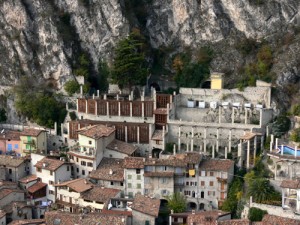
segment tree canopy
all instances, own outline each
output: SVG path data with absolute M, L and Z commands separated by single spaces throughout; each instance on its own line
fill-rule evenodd
M 168 205 L 169 210 L 173 210 L 174 213 L 178 213 L 183 212 L 186 210 L 187 204 L 186 197 L 180 193 L 179 192 L 175 192 L 167 197 L 168 203 L 167 207 Z
M 258 221 L 262 221 L 263 218 L 266 213 L 267 215 L 267 211 L 266 210 L 262 210 L 260 209 L 255 207 L 251 207 L 249 211 L 248 218 L 250 221 L 254 222 Z
M 0 122 L 5 122 L 7 119 L 6 112 L 4 108 L 0 108 Z
M 127 38 L 121 40 L 117 45 L 115 51 L 115 55 L 113 64 L 111 77 L 113 82 L 117 84 L 122 88 L 127 87 L 131 88 L 134 85 L 138 85 L 145 84 L 147 75 L 147 66 L 145 58 L 144 41 L 143 37 L 136 31 L 130 34 Z

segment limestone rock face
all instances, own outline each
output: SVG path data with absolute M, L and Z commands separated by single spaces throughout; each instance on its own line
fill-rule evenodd
M 74 62 L 74 52 L 77 48 L 81 48 L 89 54 L 96 69 L 99 58 L 111 58 L 113 49 L 118 40 L 128 35 L 130 28 L 136 25 L 130 17 L 125 6 L 125 1 L 120 0 L 3 0 L 0 3 L 0 86 L 11 85 L 21 76 L 25 75 L 30 76 L 34 79 L 45 79 L 55 84 L 58 90 L 72 75 L 72 66 Z M 247 0 L 156 0 L 147 1 L 141 0 L 145 5 L 147 11 L 145 31 L 149 36 L 152 47 L 157 48 L 163 46 L 196 47 L 207 43 L 219 45 L 217 54 L 212 64 L 213 70 L 222 71 L 230 69 L 236 69 L 244 63 L 241 57 L 233 47 L 233 41 L 236 37 L 244 36 L 258 40 L 265 38 L 272 40 L 274 36 L 284 34 L 292 26 L 300 26 L 300 5 L 299 0 L 265 0 L 261 1 Z M 293 49 L 288 49 L 288 53 L 276 56 L 281 62 L 273 68 L 279 76 L 279 83 L 296 80 L 299 75 L 299 66 L 296 59 L 299 58 L 300 50 L 299 44 L 295 44 Z M 61 25 L 67 17 L 76 35 L 65 34 L 65 29 Z

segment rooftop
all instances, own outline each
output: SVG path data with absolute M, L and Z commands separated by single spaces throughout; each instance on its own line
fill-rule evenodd
M 25 193 L 21 190 L 17 189 L 13 189 L 3 188 L 4 189 L 0 189 L 0 200 L 12 193 L 14 192 Z
M 129 156 L 133 154 L 133 153 L 139 148 L 131 144 L 121 141 L 114 139 L 116 140 L 114 140 L 109 144 L 108 144 L 106 148 L 112 150 L 125 154 L 129 155 Z
M 262 224 L 265 225 L 288 225 L 299 225 L 300 223 L 300 221 L 295 219 L 286 218 L 278 216 L 267 214 L 263 217 Z
M 36 137 L 40 135 L 41 132 L 48 132 L 45 130 L 43 130 L 30 128 L 29 129 L 25 129 L 21 132 L 21 136 L 32 136 Z
M 154 217 L 158 217 L 159 210 L 160 206 L 160 200 L 158 199 L 154 199 L 138 194 L 137 194 L 134 199 L 132 206 L 132 210 L 135 210 L 145 214 L 147 214 Z
M 28 183 L 32 181 L 38 180 L 38 178 L 35 174 L 31 174 L 33 175 L 30 175 L 20 179 L 19 182 L 24 183 Z
M 118 181 L 123 181 L 124 179 L 124 171 L 123 167 L 124 161 L 123 159 L 105 158 L 103 158 L 100 163 L 97 169 L 92 171 L 91 172 L 89 175 L 90 178 L 99 180 Z
M 32 194 L 46 187 L 47 185 L 46 183 L 38 182 L 34 184 L 27 189 L 28 193 Z
M 146 172 L 144 173 L 144 177 L 172 177 L 174 176 L 174 172 L 171 172 L 164 171 L 160 172 Z
M 4 166 L 4 165 L 8 167 L 18 167 L 26 160 L 25 158 L 10 156 L 4 155 L 0 155 L 0 166 Z
M 61 187 L 66 186 L 70 188 L 76 192 L 80 193 L 88 190 L 92 188 L 92 184 L 89 182 L 84 178 L 80 178 L 78 179 L 72 180 L 60 183 L 61 184 L 57 184 L 54 186 Z
M 0 133 L 0 140 L 20 140 L 20 135 L 21 133 L 19 131 L 5 130 L 4 131 L 1 135 Z
M 13 211 L 13 207 L 16 207 L 20 209 L 27 207 L 31 207 L 32 206 L 28 206 L 26 201 L 14 201 L 12 202 L 11 202 L 8 204 L 2 207 L 2 211 L 3 210 L 7 213 L 12 213 Z
M 165 132 L 167 131 L 163 132 L 163 130 L 155 130 L 153 134 L 151 139 L 153 140 L 157 140 L 162 141 L 163 139 L 163 137 L 164 133 L 166 134 L 168 132 Z
M 45 224 L 45 220 L 43 219 L 26 219 L 22 220 L 15 220 L 9 223 L 8 225 L 40 225 Z
M 280 186 L 280 187 L 285 188 L 296 189 L 300 189 L 300 181 L 298 180 L 283 180 Z
M 222 171 L 227 172 L 230 168 L 234 166 L 234 161 L 230 160 L 222 159 L 210 159 L 208 160 L 203 160 L 200 165 L 200 169 L 202 170 L 211 171 Z
M 230 220 L 218 221 L 218 225 L 254 225 L 254 223 L 252 223 L 247 219 L 232 219 L 234 220 Z
M 45 220 L 47 225 L 72 225 L 77 224 L 96 225 L 100 225 L 98 224 L 105 225 L 126 225 L 126 216 L 120 215 L 109 215 L 97 213 L 91 213 L 82 215 L 82 214 L 69 213 L 63 212 L 54 211 L 50 211 L 45 213 Z
M 229 214 L 231 213 L 221 211 L 219 210 L 214 210 L 212 211 L 199 212 L 192 214 L 194 213 L 189 214 L 187 218 L 187 224 L 211 225 L 216 223 L 214 222 L 219 219 L 221 217 Z
M 106 126 L 101 124 L 97 125 L 95 125 L 86 127 L 79 130 L 78 131 L 79 134 L 82 135 L 95 139 L 99 139 L 103 137 L 106 137 L 112 134 L 115 130 L 115 128 Z
M 94 201 L 98 202 L 105 203 L 110 199 L 117 196 L 116 195 L 121 191 L 119 189 L 107 188 L 102 187 L 98 186 L 94 186 L 93 188 L 83 193 L 82 193 L 81 197 L 86 200 Z
M 124 168 L 131 169 L 136 169 L 140 168 L 140 169 L 144 168 L 144 162 L 145 158 L 139 157 L 125 157 L 124 160 L 124 165 L 123 163 Z
M 35 167 L 42 169 L 50 170 L 51 171 L 55 171 L 60 167 L 65 164 L 66 164 L 66 162 L 56 159 L 52 159 L 45 157 L 42 160 L 38 161 L 35 165 Z

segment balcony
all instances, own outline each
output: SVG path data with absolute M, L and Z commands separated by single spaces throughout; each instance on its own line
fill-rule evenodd
M 95 148 L 80 146 L 74 146 L 70 148 L 68 154 L 86 158 L 94 159 L 96 155 L 96 151 Z

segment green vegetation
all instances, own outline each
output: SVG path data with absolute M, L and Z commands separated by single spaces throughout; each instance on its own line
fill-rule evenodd
M 98 76 L 99 90 L 102 92 L 106 92 L 108 89 L 108 79 L 110 76 L 110 70 L 106 62 L 101 60 L 99 60 L 98 67 L 98 71 L 99 75 Z
M 4 108 L 0 108 L 0 122 L 5 122 L 7 120 L 6 111 Z
M 290 140 L 296 142 L 300 142 L 300 128 L 298 128 L 294 129 L 291 133 L 290 138 Z
M 89 69 L 91 65 L 91 63 L 87 55 L 88 54 L 82 53 L 79 58 L 79 62 L 77 66 L 76 65 L 76 69 L 72 72 L 77 76 L 84 76 L 85 79 L 87 79 L 89 75 Z
M 173 210 L 174 213 L 180 213 L 185 211 L 187 206 L 187 204 L 186 197 L 180 193 L 178 192 L 176 192 L 171 195 L 167 196 L 167 198 L 166 198 L 168 202 L 167 206 L 169 210 Z
M 73 110 L 72 112 L 69 112 L 69 115 L 72 121 L 76 120 L 77 118 L 76 114 Z
M 291 114 L 295 116 L 300 116 L 300 104 L 295 104 L 297 105 L 293 105 L 291 109 Z
M 15 105 L 18 112 L 32 121 L 35 122 L 41 126 L 44 126 L 53 128 L 55 121 L 59 124 L 62 123 L 66 115 L 65 104 L 61 102 L 60 96 L 54 94 L 53 92 L 49 91 L 47 87 L 40 83 L 36 83 L 26 77 L 23 77 L 18 84 L 14 87 L 14 91 L 16 95 Z
M 213 52 L 210 48 L 206 47 L 203 47 L 197 52 L 196 57 L 196 62 L 192 62 L 192 60 L 190 54 L 180 54 L 175 57 L 173 61 L 173 69 L 176 71 L 175 80 L 177 87 L 199 87 L 202 82 L 210 75 L 209 66 L 213 56 Z
M 266 210 L 262 210 L 258 208 L 254 207 L 251 207 L 249 211 L 248 218 L 250 221 L 254 222 L 258 221 L 262 221 L 262 220 L 264 216 L 264 215 L 268 214 Z
M 72 96 L 72 95 L 80 90 L 80 86 L 76 80 L 69 80 L 71 81 L 67 81 L 64 86 L 65 91 L 69 94 L 68 95 Z
M 245 56 L 249 54 L 254 51 L 257 47 L 257 43 L 256 43 L 255 39 L 251 39 L 245 38 L 243 39 L 236 44 L 235 47 L 243 56 Z
M 275 120 L 272 127 L 273 134 L 277 137 L 279 137 L 283 135 L 284 134 L 289 131 L 290 126 L 291 122 L 289 118 L 288 117 L 284 115 L 279 115 Z
M 139 32 L 136 30 L 130 34 L 127 38 L 121 40 L 117 45 L 115 51 L 115 56 L 111 76 L 113 82 L 117 84 L 122 88 L 124 87 L 128 87 L 131 89 L 133 85 L 141 85 L 146 83 L 147 71 L 147 66 L 145 58 L 145 51 L 144 47 L 145 41 L 143 37 Z

